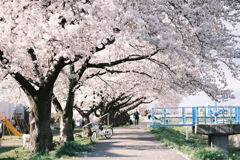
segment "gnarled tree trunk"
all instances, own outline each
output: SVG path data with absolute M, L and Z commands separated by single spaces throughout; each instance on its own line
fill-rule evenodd
M 30 116 L 30 152 L 33 154 L 46 149 L 51 150 L 52 148 L 52 141 L 53 137 L 50 126 L 51 110 L 51 96 L 45 96 L 44 97 L 45 98 L 47 97 L 47 99 L 42 99 L 42 97 L 40 96 L 39 96 L 33 100 L 32 98 L 28 97 L 30 100 L 31 105 Z
M 60 118 L 60 141 L 65 141 L 63 142 L 70 141 L 74 141 L 73 130 L 72 117 L 71 113 L 67 114 L 69 113 L 64 112 L 62 116 Z
M 73 124 L 72 126 L 73 118 L 73 108 L 74 94 L 72 91 L 71 95 L 69 92 L 69 94 L 65 108 L 63 109 L 57 98 L 56 98 L 54 94 L 52 95 L 53 97 L 52 101 L 58 114 L 60 118 L 59 117 L 60 123 L 60 136 L 59 140 L 63 142 L 70 141 L 74 141 L 73 130 Z
M 83 114 L 80 116 L 82 116 L 84 123 L 85 125 L 86 123 L 86 125 L 90 123 L 90 121 L 89 114 Z M 90 137 L 92 133 L 91 129 L 91 125 L 89 125 L 84 128 L 84 132 L 86 132 L 88 136 L 89 137 Z
M 70 80 L 68 95 L 66 105 L 64 110 L 62 110 L 60 120 L 60 140 L 65 142 L 68 141 L 74 141 L 73 130 L 73 110 L 74 98 L 74 93 L 73 89 L 77 82 L 71 79 Z

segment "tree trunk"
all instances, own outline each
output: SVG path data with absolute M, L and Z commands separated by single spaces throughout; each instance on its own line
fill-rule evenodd
M 59 140 L 64 142 L 69 141 L 74 141 L 73 130 L 73 124 L 72 126 L 73 118 L 72 120 L 73 114 L 73 104 L 69 102 L 70 99 L 68 99 L 68 103 L 67 101 L 66 106 L 64 110 L 63 110 L 61 105 L 55 96 L 56 95 L 52 95 L 53 97 L 52 102 L 55 107 L 56 110 L 60 118 L 59 117 L 60 123 L 60 135 Z M 74 98 L 70 98 L 72 99 Z M 73 103 L 73 100 L 72 101 Z
M 60 121 L 60 141 L 65 141 L 63 142 L 70 141 L 74 141 L 73 131 L 72 116 L 71 116 L 68 114 L 65 113 L 61 116 Z
M 75 96 L 74 93 L 73 89 L 76 83 L 76 81 L 72 80 L 70 80 L 69 89 L 66 105 L 64 110 L 61 115 L 60 122 L 60 141 L 65 141 L 63 142 L 70 141 L 74 141 L 73 130 L 73 114 L 74 96 Z
M 84 114 L 80 115 L 82 116 L 85 126 L 86 125 L 90 123 L 89 114 Z M 91 128 L 90 130 L 91 125 L 88 125 L 88 126 L 84 128 L 84 130 L 87 134 L 89 138 L 90 137 L 92 133 Z
M 39 96 L 36 96 L 34 100 L 29 97 L 31 105 L 30 118 L 30 139 L 31 137 L 30 144 L 30 152 L 33 154 L 38 153 L 36 152 L 42 151 L 46 149 L 51 150 L 52 148 L 52 141 L 53 137 L 50 126 L 51 110 L 51 96 L 45 96 L 43 97 L 47 99 L 44 99 Z

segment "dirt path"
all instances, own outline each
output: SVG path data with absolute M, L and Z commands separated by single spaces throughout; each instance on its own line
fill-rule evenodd
M 95 144 L 92 152 L 88 152 L 84 153 L 85 157 L 80 159 L 93 160 L 104 160 L 108 159 L 113 160 L 123 160 L 121 159 L 130 160 L 135 160 L 133 159 L 140 160 L 187 160 L 186 156 L 175 150 L 171 149 L 167 147 L 162 143 L 157 140 L 146 128 L 149 123 L 145 121 L 140 123 L 140 125 L 123 128 L 118 128 L 114 129 L 114 136 L 110 139 L 104 139 Z

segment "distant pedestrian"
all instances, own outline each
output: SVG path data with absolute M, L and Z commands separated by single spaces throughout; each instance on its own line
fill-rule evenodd
M 2 124 L 0 124 L 0 148 L 2 148 L 1 140 L 2 136 Z
M 138 125 L 139 119 L 139 112 L 137 110 L 134 112 L 135 124 L 136 125 Z

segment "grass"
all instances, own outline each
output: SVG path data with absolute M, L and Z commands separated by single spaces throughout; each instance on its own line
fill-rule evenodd
M 225 155 L 222 151 L 208 147 L 208 137 L 203 135 L 193 134 L 189 132 L 189 138 L 190 139 L 186 140 L 186 131 L 185 127 L 164 127 L 160 128 L 150 128 L 150 131 L 162 142 L 167 146 L 174 149 L 178 150 L 186 155 L 193 160 L 240 160 L 240 148 L 232 147 L 234 146 L 229 146 L 229 155 Z M 57 147 L 52 151 L 47 150 L 39 153 L 33 156 L 30 155 L 27 150 L 23 150 L 21 146 L 22 145 L 22 141 L 21 137 L 13 136 L 4 136 L 3 139 L 3 148 L 0 148 L 0 160 L 23 160 L 27 159 L 34 160 L 50 160 L 54 159 L 58 160 L 63 159 L 78 159 L 84 156 L 84 152 L 88 151 L 87 152 L 91 151 L 91 146 L 94 142 L 90 142 L 90 139 L 86 137 L 84 138 L 80 135 L 82 129 L 76 128 L 74 133 L 79 133 L 74 135 L 75 141 L 73 142 L 66 142 L 63 146 Z M 54 140 L 59 136 L 59 130 L 53 130 Z M 4 145 L 7 142 L 9 146 Z M 126 127 L 125 125 L 120 127 Z
M 186 131 L 185 127 L 161 127 L 159 128 L 150 128 L 150 131 L 162 142 L 167 146 L 174 149 L 178 150 L 183 153 L 189 157 L 193 160 L 240 160 L 240 149 L 232 146 L 229 147 L 229 155 L 224 154 L 221 150 L 213 148 L 208 147 L 208 137 L 204 135 L 192 134 L 194 133 L 189 133 L 189 138 L 190 139 L 186 140 Z M 192 131 L 187 131 L 190 132 Z
M 81 134 L 75 134 L 74 139 L 75 137 L 75 141 L 71 142 L 68 142 L 64 143 L 64 145 L 56 147 L 51 151 L 45 150 L 47 151 L 40 152 L 34 155 L 30 155 L 30 154 L 27 149 L 24 150 L 21 145 L 22 145 L 22 141 L 21 137 L 13 136 L 7 136 L 5 135 L 2 140 L 3 144 L 3 146 L 0 150 L 0 159 L 3 160 L 43 160 L 41 159 L 48 160 L 68 159 L 71 157 L 72 160 L 74 158 L 79 159 L 79 157 L 83 157 L 83 152 L 90 151 L 91 151 L 91 145 L 94 143 L 89 141 L 91 140 L 88 137 L 82 138 Z M 59 130 L 53 130 L 54 140 L 58 135 L 59 137 Z M 82 129 L 76 128 L 73 133 L 80 133 Z

